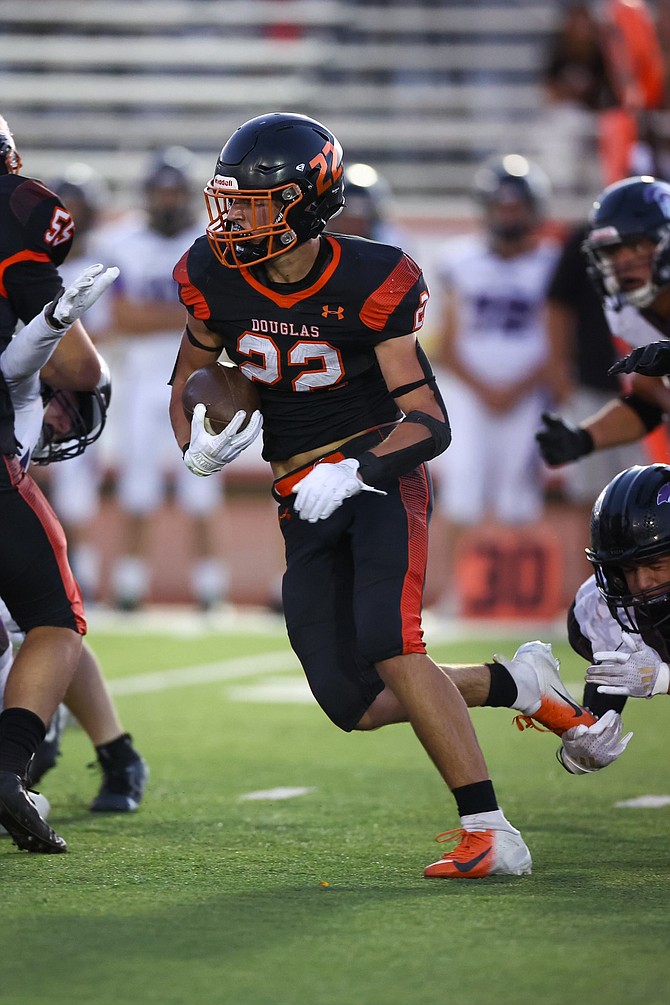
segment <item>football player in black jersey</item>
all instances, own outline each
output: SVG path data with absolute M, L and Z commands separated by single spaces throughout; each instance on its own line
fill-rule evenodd
M 81 645 L 86 626 L 80 592 L 68 566 L 65 537 L 53 511 L 21 463 L 22 447 L 16 436 L 12 398 L 5 377 L 0 373 L 0 584 L 0 594 L 25 639 L 9 673 L 0 720 L 0 821 L 18 846 L 32 852 L 56 853 L 66 851 L 66 843 L 42 820 L 27 795 L 25 784 L 31 760 L 45 736 L 46 727 L 67 690 L 81 686 L 72 699 L 94 715 L 96 699 L 106 699 L 111 721 L 116 717 L 92 653 Z M 74 306 L 64 294 L 57 267 L 69 251 L 73 230 L 72 218 L 57 196 L 37 181 L 20 175 L 21 161 L 6 121 L 0 116 L 0 353 L 6 349 L 20 320 L 26 324 L 44 318 L 45 336 L 52 337 L 54 331 L 65 332 L 40 373 L 50 387 L 73 392 L 94 392 L 101 374 L 99 357 L 78 318 L 88 304 L 83 286 L 80 299 Z M 106 739 L 120 742 L 125 763 L 129 738 L 118 730 Z
M 421 618 L 431 504 L 430 482 L 425 463 L 449 446 L 451 435 L 446 410 L 418 338 L 429 294 L 420 267 L 398 248 L 323 231 L 344 205 L 342 148 L 330 129 L 300 113 L 268 113 L 243 124 L 224 146 L 205 194 L 210 220 L 207 231 L 180 260 L 174 272 L 188 316 L 172 379 L 171 421 L 186 464 L 196 475 L 207 476 L 233 460 L 263 429 L 263 457 L 271 464 L 287 563 L 283 584 L 283 603 L 289 637 L 317 700 L 331 720 L 344 730 L 368 730 L 408 720 L 455 797 L 462 827 L 446 836 L 456 847 L 424 872 L 428 876 L 471 878 L 497 874 L 520 875 L 531 871 L 531 856 L 521 836 L 501 812 L 464 702 L 452 682 L 426 654 Z M 243 411 L 217 436 L 205 431 L 205 405 L 197 405 L 190 426 L 180 401 L 184 382 L 191 373 L 224 350 L 258 389 L 262 405 L 243 428 Z

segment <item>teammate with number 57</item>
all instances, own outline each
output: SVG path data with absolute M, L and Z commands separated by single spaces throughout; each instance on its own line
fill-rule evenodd
M 351 236 L 322 232 L 345 204 L 341 144 L 326 126 L 301 114 L 273 112 L 242 124 L 223 147 L 205 195 L 211 223 L 174 269 L 188 317 L 172 378 L 171 421 L 186 464 L 197 475 L 208 475 L 231 461 L 263 430 L 263 456 L 271 465 L 287 564 L 283 582 L 283 603 L 289 637 L 318 703 L 335 724 L 345 731 L 368 730 L 408 720 L 455 797 L 461 821 L 456 848 L 425 875 L 464 878 L 531 872 L 531 856 L 521 836 L 502 814 L 464 701 L 454 684 L 426 654 L 421 615 L 427 555 L 431 492 L 426 462 L 448 448 L 451 436 L 447 412 L 418 336 L 429 295 L 420 267 L 400 249 Z M 242 428 L 239 415 L 216 436 L 204 430 L 203 408 L 196 406 L 190 425 L 182 407 L 182 390 L 189 375 L 225 351 L 259 390 L 261 407 Z

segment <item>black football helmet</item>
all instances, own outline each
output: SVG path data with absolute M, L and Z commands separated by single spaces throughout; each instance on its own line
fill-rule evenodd
M 307 116 L 295 113 L 274 112 L 253 118 L 239 127 L 221 150 L 213 177 L 204 190 L 210 222 L 206 229 L 209 242 L 218 260 L 227 267 L 240 268 L 269 260 L 320 234 L 329 220 L 340 211 L 344 203 L 342 148 L 332 132 L 319 122 Z M 248 212 L 250 223 L 247 229 L 228 218 L 232 207 L 243 203 Z
M 582 246 L 587 262 L 589 274 L 600 296 L 616 298 L 620 304 L 626 303 L 638 308 L 646 307 L 654 300 L 660 289 L 670 283 L 670 184 L 649 176 L 638 176 L 624 179 L 605 188 L 593 204 L 589 218 L 589 232 Z M 647 237 L 657 245 L 653 256 L 650 281 L 638 289 L 624 292 L 620 290 L 605 249 L 621 244 L 634 242 Z
M 17 174 L 20 170 L 22 166 L 22 161 L 16 149 L 14 139 L 8 124 L 4 117 L 0 115 L 0 175 L 9 174 Z
M 45 409 L 52 400 L 57 402 L 71 422 L 70 430 L 65 434 L 58 434 L 46 420 L 43 424 L 41 436 L 31 456 L 31 461 L 39 465 L 45 465 L 70 459 L 83 453 L 86 448 L 100 437 L 106 423 L 107 413 L 111 399 L 111 374 L 106 362 L 100 355 L 101 375 L 95 390 L 88 392 L 66 392 L 54 389 L 46 384 L 42 384 L 42 398 Z
M 487 222 L 494 235 L 503 239 L 512 240 L 522 237 L 536 226 L 543 217 L 551 190 L 549 179 L 540 167 L 517 153 L 489 158 L 475 173 L 474 182 L 475 197 L 482 203 L 487 214 Z M 500 223 L 491 216 L 490 211 L 493 206 L 521 200 L 530 210 L 524 221 L 520 218 L 515 222 Z
M 658 463 L 646 466 L 637 465 L 620 472 L 602 491 L 593 508 L 590 533 L 591 545 L 585 552 L 594 567 L 597 586 L 613 616 L 626 631 L 642 632 L 646 629 L 657 630 L 670 640 L 670 582 L 633 594 L 626 583 L 625 568 L 650 563 L 661 557 L 670 556 L 670 465 Z

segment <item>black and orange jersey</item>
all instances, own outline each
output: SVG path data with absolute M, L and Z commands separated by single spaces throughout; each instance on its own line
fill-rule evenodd
M 0 232 L 0 343 L 4 345 L 14 332 L 18 320 L 26 323 L 39 313 L 46 303 L 54 299 L 63 289 L 57 268 L 65 259 L 70 249 L 74 230 L 73 219 L 58 197 L 37 180 L 15 175 L 0 176 L 0 218 L 2 225 Z
M 61 292 L 63 288 L 57 268 L 70 250 L 74 228 L 72 218 L 58 197 L 39 181 L 17 175 L 2 175 L 0 182 L 0 353 L 11 338 L 19 321 L 27 323 Z M 13 430 L 14 416 L 9 393 L 0 374 L 0 454 L 15 454 L 18 448 Z
M 221 337 L 227 354 L 259 389 L 264 420 L 264 458 L 269 461 L 281 460 L 344 438 L 371 427 L 395 421 L 402 416 L 385 383 L 374 350 L 380 342 L 420 330 L 429 293 L 420 267 L 400 249 L 355 237 L 331 234 L 321 237 L 321 251 L 310 273 L 300 284 L 269 283 L 263 265 L 237 270 L 222 267 L 211 251 L 206 237 L 199 238 L 174 268 L 174 277 L 179 285 L 179 297 L 190 313 Z

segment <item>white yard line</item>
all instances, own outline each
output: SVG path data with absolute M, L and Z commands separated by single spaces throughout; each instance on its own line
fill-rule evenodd
M 298 668 L 298 663 L 291 652 L 283 650 L 274 652 L 256 654 L 213 663 L 140 674 L 135 676 L 109 681 L 110 689 L 115 696 L 157 692 L 175 688 L 258 676 L 283 670 L 290 671 Z

